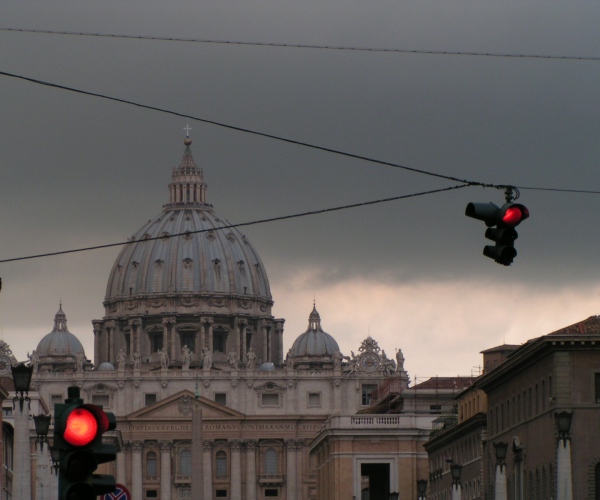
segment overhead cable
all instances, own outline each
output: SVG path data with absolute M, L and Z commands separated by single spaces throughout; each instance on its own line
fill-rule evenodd
M 224 40 L 172 37 L 113 34 L 65 31 L 28 29 L 0 27 L 0 31 L 75 36 L 146 40 L 177 42 L 232 45 L 287 48 L 371 52 L 383 52 L 409 54 L 430 55 L 491 57 L 498 58 L 575 60 L 582 61 L 600 61 L 600 56 L 582 56 L 538 54 L 523 54 L 491 52 L 435 50 L 405 49 L 389 48 L 356 47 L 333 45 L 303 44 L 264 42 L 257 42 L 233 40 Z

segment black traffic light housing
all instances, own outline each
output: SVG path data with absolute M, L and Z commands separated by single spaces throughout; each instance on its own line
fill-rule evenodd
M 488 245 L 484 247 L 483 252 L 485 256 L 493 259 L 498 263 L 507 266 L 511 264 L 518 253 L 514 247 L 514 242 L 518 237 L 518 233 L 514 228 L 521 222 L 529 217 L 529 211 L 524 205 L 512 202 L 512 195 L 507 191 L 507 202 L 501 208 L 492 203 L 469 203 L 466 208 L 465 215 L 483 221 L 488 228 L 485 233 L 485 237 L 495 242 L 495 245 Z
M 68 397 L 63 404 L 55 404 L 55 411 L 54 447 L 60 450 L 59 467 L 59 500 L 96 500 L 97 496 L 113 492 L 117 486 L 113 475 L 101 474 L 93 474 L 99 464 L 116 460 L 116 446 L 102 443 L 102 433 L 116 428 L 116 419 L 113 413 L 103 411 L 101 406 L 88 404 L 84 404 L 80 396 L 79 387 L 73 386 L 68 388 Z

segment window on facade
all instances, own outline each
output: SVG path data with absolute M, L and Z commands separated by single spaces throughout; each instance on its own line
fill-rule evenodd
M 227 477 L 227 454 L 223 451 L 218 451 L 216 454 L 216 478 L 223 478 Z
M 147 453 L 146 458 L 146 478 L 158 478 L 157 461 L 157 454 L 151 451 Z
M 218 352 L 225 353 L 226 349 L 227 331 L 223 330 L 215 330 L 213 334 L 213 351 Z
M 227 394 L 225 393 L 215 393 L 214 395 L 214 399 L 216 403 L 226 406 L 227 404 Z
M 363 406 L 367 406 L 371 404 L 372 397 L 373 393 L 377 390 L 377 385 L 375 384 L 363 384 L 362 387 L 362 398 L 361 403 Z
M 92 395 L 92 404 L 96 405 L 100 405 L 106 408 L 111 406 L 110 405 L 110 399 L 109 395 Z
M 163 334 L 161 333 L 155 333 L 150 336 L 150 337 L 152 352 L 155 353 L 163 348 Z
M 442 412 L 442 406 L 440 405 L 430 405 L 430 414 L 441 414 Z
M 181 346 L 182 346 L 186 345 L 189 349 L 190 351 L 195 352 L 195 332 L 193 331 L 183 331 L 185 332 L 180 332 L 180 336 Z
M 145 406 L 150 406 L 156 403 L 157 401 L 157 395 L 154 393 L 148 393 L 144 395 L 145 401 Z
M 265 474 L 270 475 L 274 475 L 278 474 L 278 459 L 276 449 L 270 448 L 265 451 L 264 459 L 265 461 Z
M 146 498 L 158 498 L 158 491 L 156 490 L 146 490 Z
M 321 394 L 319 393 L 309 393 L 308 396 L 308 406 L 311 407 L 320 407 L 321 403 Z
M 596 403 L 600 403 L 600 373 L 596 373 L 595 376 L 595 401 Z
M 278 497 L 279 495 L 279 490 L 277 489 L 265 489 L 264 494 L 265 497 Z
M 226 498 L 228 497 L 228 493 L 227 490 L 216 490 L 215 495 L 216 498 Z
M 129 333 L 125 333 L 124 335 L 125 343 L 125 353 L 128 357 L 130 354 L 130 335 Z
M 57 404 L 62 404 L 64 399 L 62 394 L 59 394 L 55 395 L 51 395 L 51 403 L 52 407 Z
M 279 394 L 262 394 L 262 406 L 279 406 Z
M 192 457 L 191 450 L 186 449 L 180 452 L 179 461 L 179 474 L 182 476 L 191 476 L 192 464 Z
M 7 408 L 3 408 L 2 411 L 4 417 L 12 417 L 13 413 L 13 412 L 12 408 L 8 408 L 7 406 Z

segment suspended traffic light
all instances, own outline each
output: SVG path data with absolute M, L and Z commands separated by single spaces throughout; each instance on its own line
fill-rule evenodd
M 469 203 L 466 208 L 465 215 L 480 220 L 484 221 L 488 229 L 486 230 L 485 237 L 495 242 L 495 246 L 489 245 L 485 246 L 483 252 L 485 256 L 493 259 L 498 263 L 507 266 L 511 264 L 518 253 L 514 247 L 514 242 L 518 237 L 518 233 L 514 228 L 529 217 L 529 211 L 524 205 L 515 203 L 510 201 L 501 207 L 501 208 L 492 203 Z
M 113 492 L 116 486 L 115 478 L 111 475 L 101 474 L 93 474 L 99 464 L 116 460 L 116 448 L 112 445 L 103 445 L 102 440 L 102 434 L 116 428 L 116 420 L 114 414 L 103 411 L 101 406 L 85 404 L 79 396 L 79 388 L 74 386 L 68 388 L 68 397 L 63 404 L 55 404 L 55 416 L 54 447 L 60 450 L 59 467 L 59 500 L 94 500 L 100 495 Z

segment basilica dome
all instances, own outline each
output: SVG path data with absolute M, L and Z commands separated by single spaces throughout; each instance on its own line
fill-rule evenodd
M 84 353 L 83 346 L 77 337 L 68 331 L 66 316 L 62 309 L 62 304 L 55 316 L 53 330 L 42 338 L 37 347 L 35 352 L 39 358 L 39 364 L 49 363 L 54 364 L 58 362 L 74 363 L 78 352 Z
M 335 339 L 329 334 L 323 331 L 319 314 L 314 306 L 312 311 L 309 316 L 309 323 L 307 331 L 300 335 L 295 341 L 289 353 L 289 355 L 295 358 L 303 358 L 320 357 L 331 358 L 336 350 L 340 349 Z
M 212 205 L 206 203 L 206 185 L 203 181 L 203 171 L 195 165 L 190 148 L 191 142 L 188 136 L 185 141 L 184 155 L 179 166 L 174 168 L 172 181 L 169 187 L 170 201 L 159 215 L 150 220 L 129 239 L 131 243 L 123 247 L 113 267 L 107 284 L 106 299 L 108 303 L 138 296 L 155 297 L 168 294 L 213 294 L 225 296 L 237 295 L 271 300 L 268 278 L 258 254 L 245 236 L 214 212 Z

